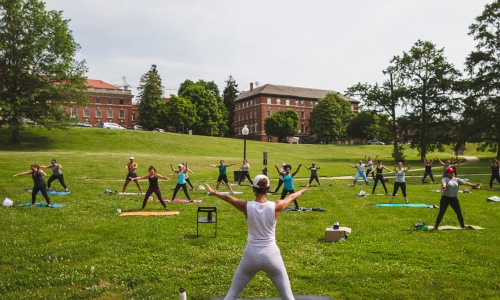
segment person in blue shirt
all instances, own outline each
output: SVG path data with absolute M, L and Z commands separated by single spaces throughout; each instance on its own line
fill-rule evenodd
M 231 194 L 233 191 L 229 183 L 227 175 L 227 167 L 235 165 L 235 163 L 228 164 L 224 164 L 224 160 L 220 160 L 220 164 L 218 165 L 209 164 L 209 166 L 220 169 L 219 170 L 219 175 L 217 180 L 216 189 L 214 189 L 218 191 L 221 182 L 224 182 L 228 188 Z
M 280 172 L 280 170 L 276 164 L 275 167 L 279 174 L 283 176 L 284 186 L 280 199 L 284 199 L 287 194 L 291 194 L 295 193 L 294 188 L 293 181 L 293 177 L 297 174 L 300 169 L 302 165 L 300 163 L 296 171 L 292 174 L 291 171 L 291 167 L 290 165 L 286 165 L 283 172 Z M 293 199 L 295 206 L 296 209 L 299 209 L 298 201 Z
M 177 175 L 177 183 L 172 197 L 172 201 L 174 201 L 177 193 L 181 186 L 187 198 L 190 202 L 192 201 L 188 193 L 186 183 L 186 175 L 188 171 L 187 163 L 183 164 L 182 163 L 178 165 L 178 170 L 174 169 L 172 164 L 170 164 L 172 171 L 176 173 Z

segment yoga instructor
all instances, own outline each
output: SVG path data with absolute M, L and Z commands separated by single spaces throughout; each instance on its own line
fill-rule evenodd
M 264 271 L 271 280 L 278 291 L 283 300 L 294 300 L 288 275 L 276 241 L 275 232 L 277 219 L 281 211 L 285 209 L 291 202 L 303 194 L 309 188 L 308 184 L 299 191 L 289 195 L 287 198 L 273 202 L 267 200 L 267 194 L 269 191 L 270 182 L 268 177 L 264 175 L 257 175 L 253 180 L 253 191 L 256 197 L 253 201 L 240 200 L 230 195 L 222 194 L 212 188 L 207 183 L 206 186 L 208 192 L 229 203 L 244 214 L 247 221 L 248 233 L 247 244 L 240 262 L 232 281 L 231 287 L 224 300 L 236 300 L 240 294 L 257 272 Z

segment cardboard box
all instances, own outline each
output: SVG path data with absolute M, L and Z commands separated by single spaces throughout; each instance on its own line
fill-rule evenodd
M 341 239 L 346 239 L 347 237 L 347 233 L 351 233 L 351 228 L 345 227 L 339 227 L 339 229 L 333 229 L 333 225 L 325 229 L 325 241 L 337 241 Z

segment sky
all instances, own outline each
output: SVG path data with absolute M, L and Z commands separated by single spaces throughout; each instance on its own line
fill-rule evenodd
M 410 50 L 418 40 L 431 41 L 440 49 L 444 47 L 444 55 L 456 68 L 463 71 L 466 57 L 477 45 L 469 34 L 469 27 L 492 0 L 312 0 L 308 1 L 290 0 L 140 0 L 45 0 L 47 9 L 61 11 L 64 18 L 70 20 L 69 27 L 81 48 L 75 59 L 86 61 L 88 78 L 102 80 L 111 84 L 122 85 L 124 75 L 136 96 L 141 76 L 148 72 L 152 64 L 156 64 L 165 90 L 165 97 L 177 93 L 178 86 L 187 79 L 214 81 L 222 92 L 230 75 L 234 78 L 240 91 L 249 91 L 251 81 L 258 85 L 271 84 L 332 90 L 342 93 L 359 82 L 373 84 L 386 80 L 382 71 L 388 67 L 392 58 Z

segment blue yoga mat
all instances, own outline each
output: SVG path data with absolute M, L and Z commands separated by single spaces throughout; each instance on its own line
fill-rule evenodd
M 63 207 L 66 205 L 64 204 L 51 203 L 50 209 L 51 208 L 58 208 Z M 36 202 L 35 205 L 35 206 L 40 207 L 47 207 L 49 206 L 45 203 L 40 203 Z M 17 206 L 31 206 L 31 203 L 25 203 L 24 204 L 20 204 Z
M 65 195 L 70 194 L 70 192 L 62 191 L 47 190 L 47 194 L 52 195 Z M 31 190 L 27 190 L 27 192 L 31 193 L 33 191 Z M 38 194 L 41 194 L 41 191 L 38 191 Z
M 438 207 L 434 205 L 420 204 L 404 204 L 398 203 L 392 204 L 386 203 L 382 203 L 380 204 L 376 204 L 377 207 L 417 207 L 432 208 L 436 208 Z

